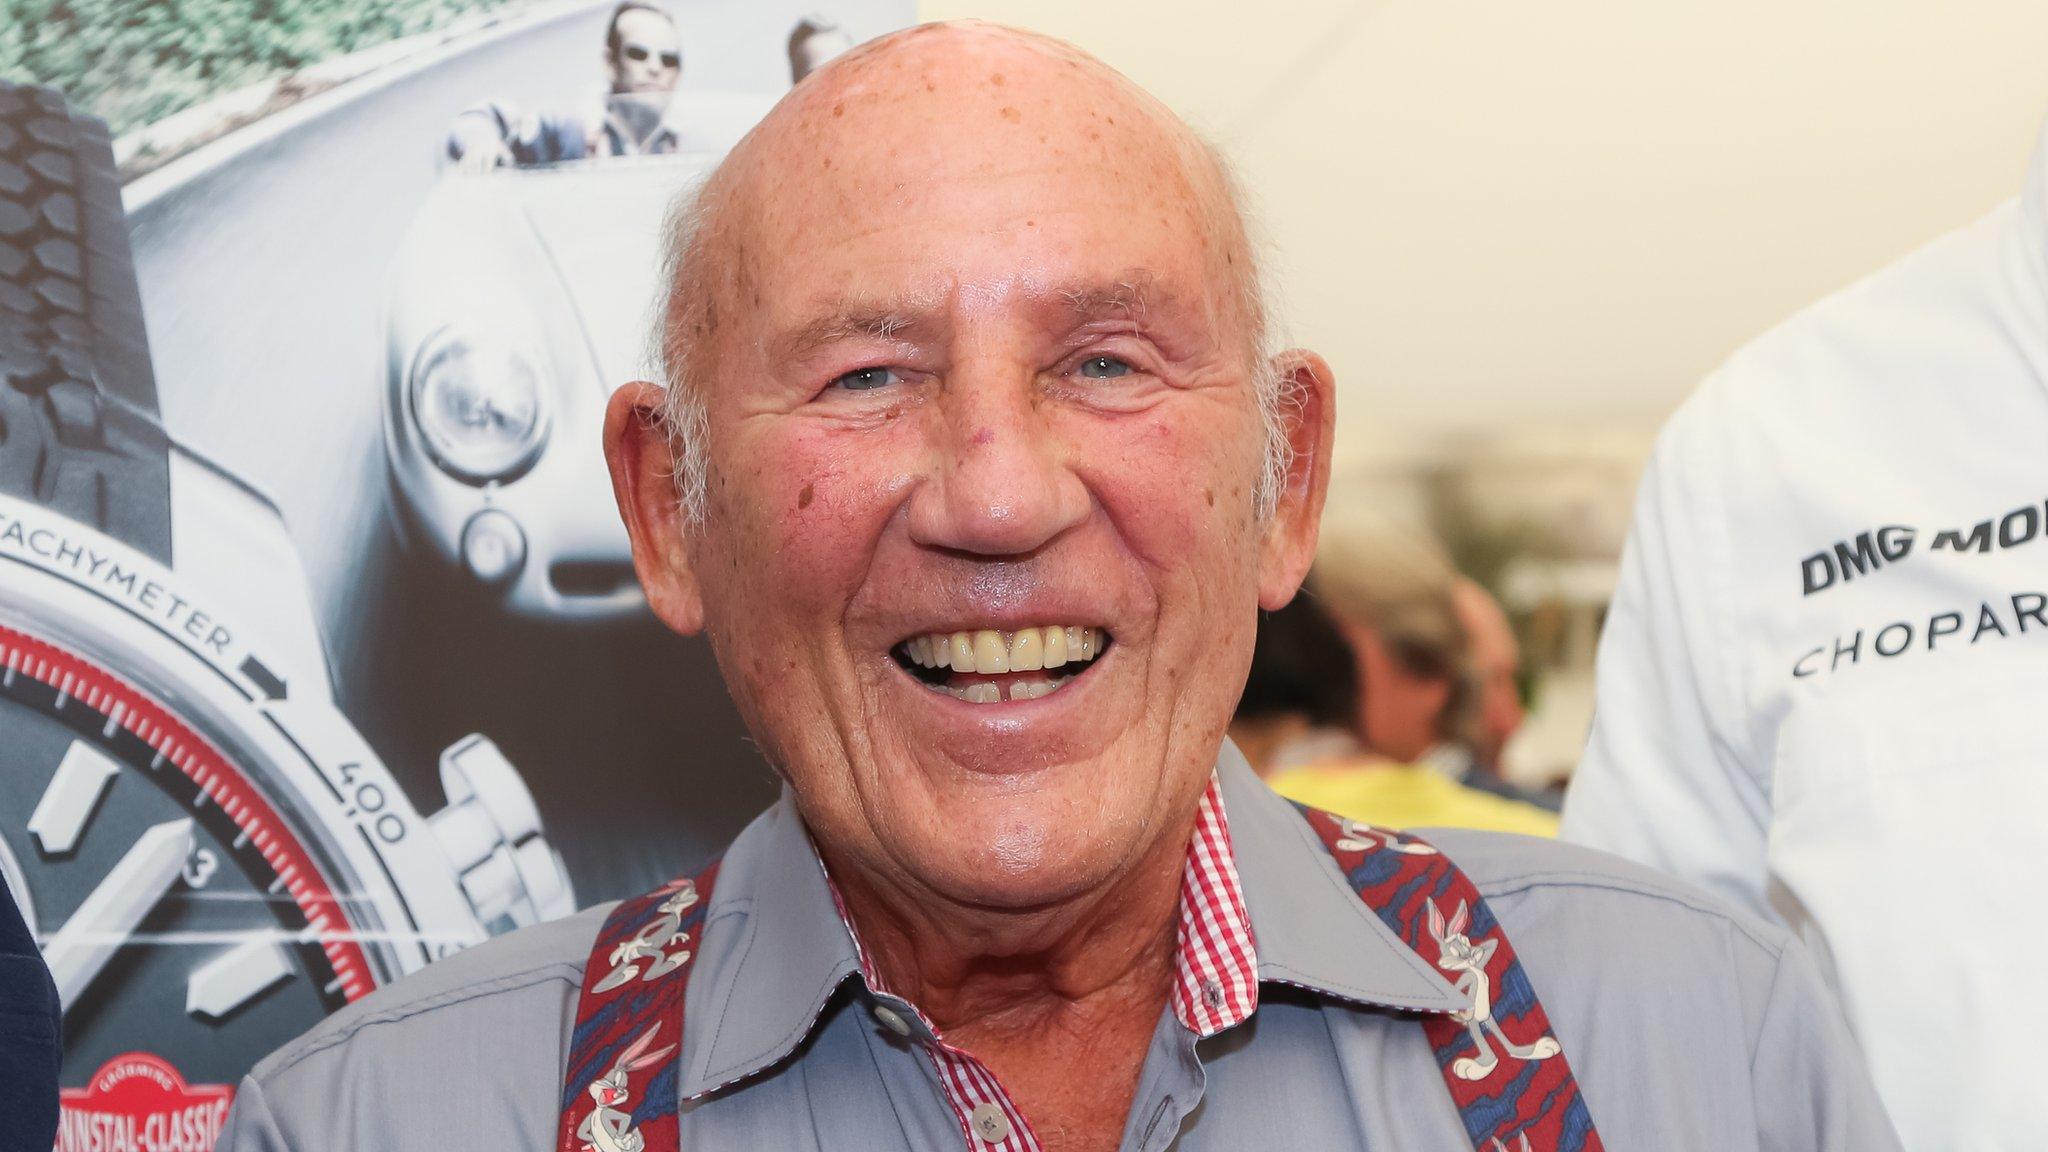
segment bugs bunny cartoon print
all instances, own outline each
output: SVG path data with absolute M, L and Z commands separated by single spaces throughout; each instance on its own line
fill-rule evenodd
M 1464 1025 L 1477 1050 L 1477 1055 L 1455 1059 L 1450 1070 L 1460 1079 L 1474 1081 L 1486 1078 L 1499 1065 L 1495 1045 L 1520 1061 L 1543 1060 L 1557 1055 L 1562 1050 L 1553 1036 L 1540 1036 L 1525 1046 L 1511 1042 L 1493 1016 L 1492 983 L 1486 968 L 1499 943 L 1490 939 L 1476 945 L 1464 933 L 1470 922 L 1469 905 L 1461 901 L 1448 921 L 1431 900 L 1427 904 L 1427 927 L 1438 949 L 1437 967 L 1455 975 L 1454 987 L 1468 998 L 1469 1007 L 1452 1015 Z
M 646 1051 L 655 1039 L 660 1027 L 657 1023 L 624 1049 L 608 1071 L 590 1084 L 587 1090 L 596 1106 L 576 1130 L 585 1152 L 641 1152 L 645 1137 L 633 1128 L 630 1112 L 623 1107 L 631 1098 L 630 1075 L 660 1063 L 673 1049 L 673 1045 L 651 1052 Z
M 593 988 L 594 992 L 606 992 L 637 979 L 652 982 L 678 969 L 691 958 L 687 935 L 681 932 L 683 913 L 699 901 L 694 881 L 684 879 L 672 883 L 667 897 L 655 908 L 659 914 L 636 933 L 620 942 L 609 956 L 613 969 Z M 682 941 L 671 949 L 680 936 Z
M 1337 849 L 1348 851 L 1367 852 L 1386 850 L 1405 855 L 1432 856 L 1440 854 L 1433 846 L 1415 841 L 1403 839 L 1399 834 L 1354 820 L 1342 819 L 1339 824 L 1343 835 L 1334 843 Z

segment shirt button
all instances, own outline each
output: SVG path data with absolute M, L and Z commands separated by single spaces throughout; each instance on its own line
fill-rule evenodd
M 873 1016 L 888 1030 L 900 1036 L 908 1037 L 911 1032 L 911 1027 L 904 1017 L 885 1005 L 878 1004 L 873 1007 Z
M 993 1102 L 985 1102 L 975 1107 L 970 1116 L 971 1125 L 978 1136 L 986 1143 L 999 1144 L 1010 1136 L 1010 1125 L 1000 1106 Z
M 1202 996 L 1205 1003 L 1212 1009 L 1218 1009 L 1223 1006 L 1225 998 L 1222 986 L 1213 980 L 1202 983 Z

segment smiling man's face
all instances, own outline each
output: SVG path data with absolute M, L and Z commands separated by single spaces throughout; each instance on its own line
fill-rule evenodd
M 1177 855 L 1246 673 L 1257 607 L 1290 597 L 1311 551 L 1328 430 L 1328 373 L 1312 356 L 1287 359 L 1297 460 L 1271 516 L 1255 498 L 1266 447 L 1238 266 L 1247 248 L 1217 171 L 1168 113 L 1091 61 L 996 29 L 952 28 L 914 32 L 839 62 L 777 110 L 718 177 L 704 249 L 718 253 L 694 353 L 710 477 L 701 525 L 684 526 L 659 475 L 668 458 L 638 426 L 648 402 L 622 391 L 608 432 L 640 569 L 658 611 L 686 631 L 702 618 L 734 696 L 766 754 L 789 778 L 826 857 L 926 895 L 983 907 L 1034 908 L 1100 888 L 1164 845 Z M 652 495 L 632 496 L 631 476 L 646 476 Z

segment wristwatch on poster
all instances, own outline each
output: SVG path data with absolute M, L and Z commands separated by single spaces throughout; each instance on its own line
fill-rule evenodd
M 48 90 L 0 84 L 0 871 L 36 933 L 65 1003 L 65 1117 L 58 1147 L 210 1148 L 239 1077 L 262 1056 L 379 985 L 502 930 L 573 911 L 572 887 L 519 775 L 488 739 L 472 735 L 441 754 L 445 808 L 423 816 L 336 706 L 308 588 L 280 513 L 248 487 L 170 440 L 162 429 L 108 133 Z

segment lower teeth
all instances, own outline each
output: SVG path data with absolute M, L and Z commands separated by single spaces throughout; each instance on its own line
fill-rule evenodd
M 1001 702 L 1005 698 L 1002 686 L 991 681 L 962 686 L 937 685 L 933 687 L 965 702 L 981 704 Z M 1035 699 L 1059 690 L 1066 681 L 1062 679 L 1054 681 L 1015 681 L 1009 687 L 1008 699 L 1013 701 Z

